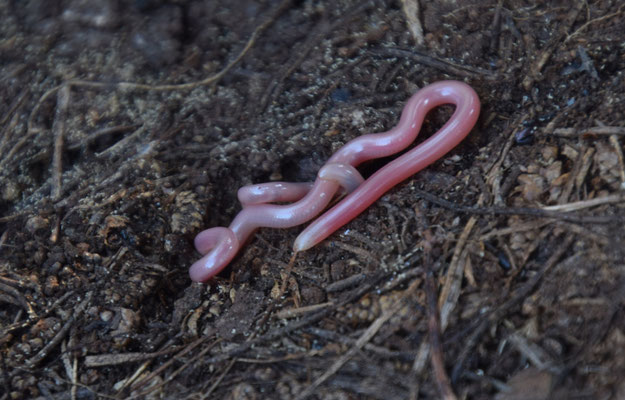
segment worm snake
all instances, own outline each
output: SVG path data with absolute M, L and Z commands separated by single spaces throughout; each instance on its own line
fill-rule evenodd
M 368 134 L 353 139 L 340 148 L 318 172 L 316 180 L 312 183 L 273 182 L 246 186 L 239 189 L 238 196 L 243 208 L 228 227 L 215 227 L 200 232 L 195 239 L 195 247 L 203 256 L 190 267 L 190 276 L 193 281 L 205 282 L 220 272 L 232 260 L 249 237 L 258 227 L 288 228 L 307 222 L 322 212 L 339 192 L 348 193 L 345 197 L 315 220 L 296 238 L 293 249 L 295 253 L 309 249 L 326 238 L 358 215 L 394 186 L 441 158 L 464 139 L 476 123 L 480 109 L 480 102 L 474 90 L 465 83 L 457 81 L 440 81 L 423 87 L 409 99 L 402 112 L 398 125 L 387 132 Z M 365 180 L 355 168 L 360 164 L 369 160 L 393 155 L 405 149 L 416 139 L 427 112 L 445 103 L 456 106 L 453 115 L 434 135 L 390 162 Z M 275 202 L 293 202 L 285 205 L 271 204 Z

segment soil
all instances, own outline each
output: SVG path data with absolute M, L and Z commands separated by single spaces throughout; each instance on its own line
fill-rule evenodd
M 625 399 L 625 233 L 623 138 L 625 134 L 625 6 L 617 0 L 565 1 L 507 0 L 360 1 L 184 0 L 87 1 L 1 0 L 0 13 L 0 399 L 170 398 L 285 399 Z M 225 271 L 206 284 L 190 282 L 187 268 L 200 256 L 193 248 L 193 236 L 208 227 L 227 226 L 241 208 L 235 194 L 242 185 L 275 180 L 310 181 L 335 150 L 359 134 L 385 131 L 396 124 L 405 101 L 422 86 L 445 78 L 465 81 L 476 90 L 483 105 L 478 123 L 466 140 L 443 159 L 398 186 L 326 241 L 290 260 L 292 244 L 300 229 L 260 229 Z M 430 112 L 417 143 L 435 132 L 454 111 L 447 105 Z M 386 160 L 362 166 L 365 177 L 385 164 Z

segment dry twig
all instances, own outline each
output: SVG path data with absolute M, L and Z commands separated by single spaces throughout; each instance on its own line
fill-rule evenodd
M 315 304 L 313 305 L 294 308 L 283 309 L 277 312 L 274 316 L 278 319 L 285 319 L 296 318 L 306 314 L 312 313 L 333 305 L 333 302 L 324 302 L 326 303 Z
M 57 106 L 54 124 L 53 123 L 54 147 L 52 162 L 52 189 L 51 196 L 53 201 L 59 200 L 62 190 L 62 158 L 65 129 L 65 121 L 66 121 L 69 108 L 70 96 L 70 90 L 68 86 L 62 86 L 58 92 L 57 97 Z
M 625 164 L 622 149 L 620 144 L 616 135 L 610 135 L 609 139 L 617 155 L 619 164 L 619 173 L 621 180 L 621 188 L 625 188 Z
M 40 131 L 42 129 L 34 128 L 34 120 L 42 104 L 51 96 L 63 87 L 82 87 L 92 89 L 104 89 L 113 87 L 119 90 L 167 91 L 186 90 L 191 90 L 201 86 L 209 85 L 217 82 L 242 60 L 242 59 L 253 46 L 260 35 L 270 26 L 271 26 L 277 17 L 290 7 L 292 0 L 283 0 L 263 23 L 260 24 L 253 32 L 243 48 L 234 59 L 227 64 L 224 68 L 215 74 L 199 81 L 180 84 L 169 84 L 153 85 L 130 82 L 120 82 L 114 83 L 79 80 L 73 80 L 67 81 L 49 90 L 43 94 L 29 116 L 27 136 L 29 136 Z
M 468 356 L 472 352 L 478 340 L 489 327 L 498 322 L 508 313 L 510 309 L 521 302 L 533 291 L 544 276 L 556 266 L 560 259 L 568 250 L 575 238 L 573 235 L 569 235 L 559 246 L 553 246 L 557 249 L 550 257 L 531 278 L 509 297 L 504 303 L 478 322 L 477 326 L 474 327 L 472 332 L 467 338 L 457 359 L 452 374 L 452 381 L 458 379 L 463 369 L 464 363 Z
M 495 73 L 481 68 L 470 66 L 457 64 L 450 61 L 433 56 L 429 54 L 412 49 L 408 50 L 399 48 L 383 47 L 384 48 L 375 49 L 368 51 L 375 56 L 388 57 L 409 58 L 420 64 L 437 69 L 452 76 L 458 76 L 468 78 L 492 80 L 502 79 Z
M 449 320 L 449 316 L 455 307 L 460 294 L 462 279 L 462 274 L 467 254 L 465 247 L 470 234 L 478 218 L 471 217 L 462 232 L 454 249 L 454 252 L 445 277 L 445 281 L 439 297 L 440 318 L 442 331 L 446 329 Z
M 26 361 L 27 365 L 32 368 L 37 366 L 50 352 L 54 348 L 60 343 L 73 325 L 75 321 L 79 319 L 86 308 L 90 303 L 93 292 L 88 292 L 83 301 L 75 307 L 74 312 L 66 322 L 59 332 L 34 356 Z
M 573 38 L 581 33 L 589 26 L 598 22 L 621 15 L 625 9 L 625 5 L 621 5 L 617 11 L 613 13 L 605 15 L 601 17 L 596 18 L 587 22 L 570 35 L 569 34 L 563 42 L 566 43 Z
M 36 319 L 37 315 L 33 308 L 29 302 L 23 294 L 17 289 L 7 284 L 0 282 L 0 294 L 3 292 L 9 296 L 3 297 L 4 301 L 20 306 L 28 313 L 29 319 Z
M 509 133 L 505 145 L 497 158 L 489 168 L 485 178 L 487 184 L 490 186 L 495 205 L 500 205 L 504 204 L 502 190 L 502 165 L 514 143 L 516 134 L 521 121 L 527 118 L 526 114 L 518 117 L 508 126 Z
M 417 46 L 423 46 L 425 42 L 423 30 L 419 15 L 420 9 L 419 0 L 402 0 L 402 9 L 407 21 L 406 21 L 411 34 Z
M 618 193 L 610 195 L 596 198 L 592 199 L 550 206 L 545 206 L 541 210 L 550 211 L 569 212 L 592 207 L 605 204 L 621 203 L 625 201 L 625 193 Z
M 577 137 L 583 135 L 625 135 L 625 127 L 613 126 L 596 126 L 598 127 L 582 128 L 557 128 L 553 130 L 552 134 L 554 135 L 568 137 Z
M 303 400 L 307 398 L 315 392 L 317 388 L 333 375 L 358 352 L 359 352 L 366 343 L 368 343 L 383 325 L 404 306 L 404 301 L 413 294 L 417 287 L 419 280 L 415 280 L 396 302 L 391 306 L 379 317 L 372 323 L 356 342 L 353 347 L 344 354 L 324 373 L 320 376 L 309 386 L 297 395 L 296 400 Z
M 430 356 L 432 368 L 434 372 L 434 377 L 439 389 L 442 398 L 446 400 L 456 400 L 457 398 L 451 386 L 451 383 L 445 369 L 443 352 L 441 340 L 441 325 L 439 315 L 438 305 L 436 297 L 436 286 L 432 271 L 427 271 L 425 279 L 425 285 L 427 302 L 428 318 L 428 333 L 430 348 L 431 346 Z M 425 260 L 429 259 L 429 251 L 426 251 Z M 425 262 L 429 265 L 429 260 Z
M 556 49 L 560 48 L 560 45 L 566 43 L 566 40 L 563 40 L 564 36 L 568 30 L 569 31 L 583 7 L 583 2 L 575 2 L 572 6 L 567 17 L 563 22 L 558 31 L 547 44 L 535 61 L 530 67 L 527 75 L 523 80 L 522 85 L 524 89 L 529 91 L 535 82 L 540 76 L 543 68 L 549 60 Z
M 613 215 L 585 215 L 525 207 L 476 207 L 460 206 L 421 190 L 415 189 L 416 194 L 424 199 L 442 207 L 447 208 L 456 212 L 481 215 L 518 215 L 531 216 L 539 218 L 548 218 L 575 223 L 606 224 L 621 223 L 625 221 L 625 216 Z

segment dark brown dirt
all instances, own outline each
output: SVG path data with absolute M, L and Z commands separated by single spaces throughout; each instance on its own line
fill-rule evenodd
M 625 399 L 625 234 L 623 139 L 625 132 L 625 6 L 617 0 L 582 1 L 476 0 L 392 1 L 102 0 L 0 0 L 0 399 L 174 398 L 283 399 L 302 398 L 345 399 L 434 398 L 497 399 Z M 273 180 L 308 181 L 338 147 L 357 135 L 386 130 L 395 124 L 404 103 L 418 88 L 441 79 L 461 79 L 474 86 L 484 106 L 477 126 L 466 140 L 448 156 L 396 188 L 325 242 L 297 256 L 291 272 L 287 274 L 292 242 L 301 228 L 286 230 L 261 229 L 230 266 L 209 284 L 191 284 L 186 270 L 198 256 L 192 246 L 193 236 L 206 227 L 227 226 L 239 209 L 235 191 L 242 185 Z M 422 137 L 430 135 L 448 119 L 451 109 L 443 106 L 430 114 Z M 371 163 L 362 172 L 373 172 L 382 163 Z M 430 353 L 445 364 L 430 366 Z M 420 3 L 416 19 L 408 9 Z M 432 310 L 441 311 L 438 325 Z

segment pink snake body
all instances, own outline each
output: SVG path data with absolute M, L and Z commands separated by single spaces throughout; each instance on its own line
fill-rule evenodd
M 294 253 L 311 248 L 357 216 L 394 186 L 436 161 L 462 141 L 474 126 L 479 115 L 480 103 L 477 95 L 471 87 L 464 83 L 456 81 L 440 81 L 424 87 L 410 98 L 404 108 L 397 126 L 386 132 L 363 135 L 348 142 L 336 152 L 320 170 L 314 183 L 271 182 L 239 188 L 238 197 L 244 207 L 228 228 L 222 227 L 211 228 L 201 232 L 195 237 L 195 247 L 203 256 L 190 267 L 190 276 L 193 281 L 205 282 L 220 272 L 235 256 L 252 233 L 259 227 L 286 228 L 304 223 L 314 218 L 323 211 L 341 188 L 349 194 L 309 225 L 294 241 Z M 427 113 L 434 108 L 446 104 L 454 104 L 456 108 L 450 119 L 436 133 L 419 145 L 396 158 L 365 180 L 354 167 L 366 161 L 393 155 L 407 148 L 416 138 Z M 294 202 L 286 205 L 276 205 L 271 202 Z

